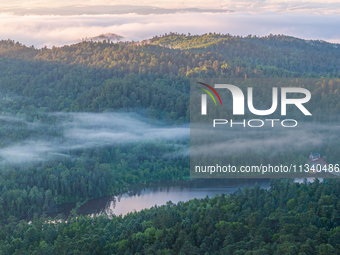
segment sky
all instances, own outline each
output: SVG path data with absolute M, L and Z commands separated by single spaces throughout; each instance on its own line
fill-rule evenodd
M 331 0 L 302 0 L 298 1 L 290 0 L 262 0 L 258 1 L 242 0 L 170 0 L 143 0 L 139 1 L 133 0 L 61 0 L 57 1 L 25 0 L 14 0 L 10 1 L 4 0 L 0 0 L 0 8 L 32 8 L 53 7 L 53 8 L 66 6 L 79 5 L 97 6 L 100 5 L 123 5 L 146 6 L 151 6 L 167 8 L 186 8 L 190 7 L 203 8 L 223 8 L 227 7 L 240 8 L 245 8 L 257 6 L 266 6 L 266 8 L 271 8 L 274 6 L 308 6 L 321 7 L 327 5 L 332 5 L 337 4 L 337 1 Z
M 245 0 L 241 1 L 231 0 L 190 1 L 167 0 L 161 1 L 149 0 L 145 1 L 125 0 L 85 0 L 80 1 L 76 0 L 44 1 L 34 0 L 28 1 L 18 0 L 6 1 L 0 0 L 0 39 L 11 39 L 29 46 L 33 45 L 39 48 L 44 47 L 61 46 L 80 42 L 81 38 L 97 36 L 104 33 L 113 33 L 123 36 L 123 41 L 138 41 L 169 32 L 200 34 L 209 32 L 226 33 L 245 36 L 250 35 L 265 36 L 269 34 L 283 34 L 311 40 L 319 39 L 334 43 L 340 43 L 340 34 L 338 27 L 340 23 L 340 3 L 329 0 L 324 1 L 314 0 L 293 1 L 289 0 L 281 1 L 269 0 L 251 1 Z

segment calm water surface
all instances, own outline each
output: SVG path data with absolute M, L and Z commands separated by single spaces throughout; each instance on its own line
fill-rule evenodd
M 269 179 L 229 179 L 217 180 L 211 179 L 209 180 L 197 180 L 182 182 L 160 183 L 156 185 L 142 186 L 135 186 L 130 192 L 117 196 L 108 196 L 94 199 L 89 201 L 79 208 L 78 213 L 86 215 L 87 214 L 91 214 L 95 215 L 104 212 L 118 215 L 122 214 L 123 216 L 130 212 L 139 211 L 146 208 L 150 208 L 156 205 L 160 206 L 165 204 L 169 201 L 176 203 L 180 201 L 187 201 L 196 198 L 204 198 L 207 196 L 212 197 L 217 194 L 220 195 L 224 193 L 229 194 L 245 186 L 253 186 L 257 183 L 262 188 L 269 188 Z

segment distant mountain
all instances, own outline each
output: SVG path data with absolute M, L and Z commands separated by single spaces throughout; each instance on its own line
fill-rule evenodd
M 112 33 L 106 33 L 93 37 L 89 37 L 82 38 L 82 41 L 88 41 L 99 42 L 103 42 L 104 40 L 108 42 L 109 41 L 119 41 L 125 37 Z

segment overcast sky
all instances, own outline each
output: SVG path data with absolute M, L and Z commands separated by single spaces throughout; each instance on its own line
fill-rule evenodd
M 123 36 L 125 40 L 141 40 L 172 31 L 182 33 L 202 34 L 208 32 L 219 32 L 245 36 L 249 34 L 264 36 L 270 34 L 284 34 L 306 39 L 319 39 L 335 43 L 340 43 L 340 33 L 338 28 L 340 24 L 340 4 L 330 0 L 322 1 L 313 0 L 305 1 L 238 1 L 234 0 L 224 1 L 217 0 L 207 1 L 184 1 L 172 0 L 158 1 L 150 0 L 146 1 L 126 0 L 77 0 L 41 1 L 35 0 L 29 1 L 17 0 L 7 1 L 0 0 L 0 39 L 12 39 L 28 45 L 34 45 L 39 48 L 45 45 L 49 47 L 75 43 L 86 37 L 92 37 L 104 33 L 114 33 Z

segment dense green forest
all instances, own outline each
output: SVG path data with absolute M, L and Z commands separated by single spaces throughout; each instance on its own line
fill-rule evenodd
M 340 50 L 337 45 L 322 42 L 301 40 L 283 36 L 272 36 L 264 38 L 243 38 L 224 36 L 222 41 L 218 40 L 209 46 L 204 44 L 212 35 L 184 39 L 180 36 L 171 35 L 160 39 L 161 42 L 175 38 L 180 44 L 192 39 L 202 43 L 201 47 L 183 50 L 167 48 L 163 46 L 149 44 L 145 45 L 100 43 L 83 42 L 78 44 L 50 49 L 44 48 L 39 50 L 27 47 L 13 41 L 0 41 L 0 88 L 2 97 L 1 104 L 2 110 L 16 114 L 27 115 L 30 119 L 39 112 L 66 111 L 82 111 L 101 112 L 107 109 L 146 108 L 150 116 L 171 121 L 189 121 L 188 103 L 190 78 L 266 77 L 314 77 L 320 79 L 311 88 L 316 108 L 332 111 L 339 109 L 339 64 Z
M 2 227 L 0 238 L 1 254 L 136 254 L 200 254 L 204 255 L 209 254 L 290 254 L 294 255 L 315 254 L 329 255 L 340 253 L 340 218 L 339 214 L 340 206 L 340 182 L 336 180 L 325 180 L 320 183 L 317 179 L 311 184 L 302 184 L 277 179 L 271 181 L 270 189 L 260 189 L 258 185 L 250 189 L 246 187 L 230 195 L 224 195 L 201 199 L 194 199 L 187 202 L 181 202 L 176 205 L 170 202 L 160 207 L 155 207 L 121 217 L 103 215 L 96 217 L 77 215 L 74 211 L 67 220 L 42 217 L 35 217 L 30 225 L 26 221 L 16 222 L 12 217 L 9 223 Z
M 329 241 L 331 236 L 336 236 L 337 220 L 323 211 L 325 206 L 338 206 L 336 189 L 326 182 L 309 185 L 290 184 L 283 190 L 274 187 L 270 190 L 252 190 L 257 194 L 252 197 L 245 191 L 235 195 L 171 205 L 122 217 L 115 217 L 111 220 L 103 216 L 93 219 L 83 216 L 73 216 L 65 223 L 46 225 L 43 213 L 57 211 L 59 205 L 70 202 L 79 203 L 91 198 L 120 193 L 128 190 L 131 184 L 189 179 L 189 159 L 178 151 L 189 146 L 189 139 L 159 140 L 122 144 L 107 144 L 63 150 L 61 155 L 56 154 L 52 157 L 31 155 L 32 161 L 20 161 L 22 146 L 40 143 L 42 147 L 65 146 L 67 131 L 63 125 L 72 125 L 57 114 L 83 113 L 137 112 L 159 128 L 186 124 L 190 121 L 189 102 L 190 78 L 239 78 L 246 81 L 255 78 L 285 78 L 288 84 L 295 86 L 305 86 L 311 91 L 313 100 L 307 106 L 313 113 L 313 121 L 339 121 L 340 99 L 340 45 L 317 41 L 308 41 L 281 35 L 262 37 L 249 36 L 244 38 L 237 36 L 214 34 L 198 36 L 188 36 L 171 33 L 138 43 L 84 42 L 68 46 L 38 49 L 10 40 L 0 40 L 0 106 L 2 114 L 0 120 L 0 190 L 1 254 L 13 254 L 17 248 L 17 254 L 71 253 L 75 250 L 92 253 L 137 253 L 152 254 L 152 249 L 163 250 L 160 254 L 178 254 L 182 248 L 192 252 L 211 253 L 224 249 L 226 253 L 258 250 L 258 254 L 279 252 L 289 248 L 292 252 L 304 250 L 309 245 L 314 252 L 339 249 L 336 243 Z M 294 231 L 288 229 L 285 224 L 298 224 L 307 228 L 312 227 L 309 243 L 302 242 Z M 308 156 L 306 150 L 297 155 L 291 149 L 277 156 L 289 162 Z M 338 145 L 319 149 L 332 160 L 337 160 L 340 152 Z M 267 105 L 262 98 L 265 88 L 258 85 L 254 100 L 262 107 Z M 258 239 L 254 232 L 262 227 L 276 231 Z M 329 203 L 318 205 L 321 195 L 333 196 Z M 316 214 L 306 223 L 300 214 L 312 211 Z M 259 155 L 247 155 L 239 158 L 242 162 L 251 161 Z M 258 212 L 255 222 L 251 223 L 250 211 Z M 288 206 L 286 198 L 293 199 L 294 207 Z M 14 154 L 15 161 L 9 162 L 6 156 Z M 152 219 L 168 219 L 166 224 Z M 231 231 L 233 236 L 226 239 L 226 233 Z M 321 231 L 322 240 L 314 237 Z M 25 219 L 31 219 L 36 215 L 31 225 Z M 304 79 L 311 79 L 307 85 Z M 61 250 L 71 246 L 69 251 Z M 260 199 L 259 205 L 253 200 Z M 239 209 L 219 209 L 235 207 Z M 85 242 L 88 247 L 81 248 Z

